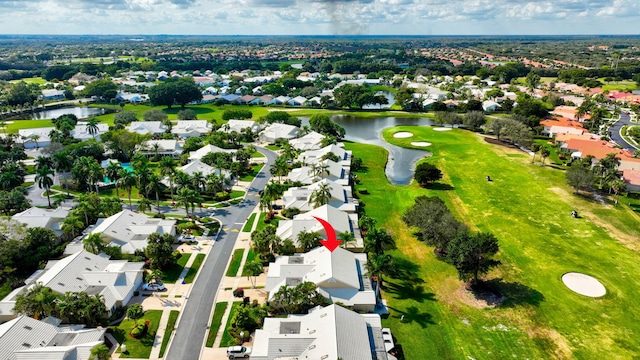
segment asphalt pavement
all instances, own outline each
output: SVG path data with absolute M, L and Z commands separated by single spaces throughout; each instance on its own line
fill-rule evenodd
M 270 165 L 274 163 L 277 156 L 274 152 L 263 148 L 258 148 L 267 158 L 267 162 L 248 189 L 245 199 L 239 204 L 216 210 L 216 218 L 222 222 L 222 229 L 215 245 L 210 251 L 204 262 L 187 298 L 174 335 L 164 359 L 198 360 L 201 350 L 205 345 L 205 334 L 210 321 L 209 316 L 226 267 L 239 233 L 244 223 L 259 202 L 258 191 L 262 190 L 271 178 Z
M 633 124 L 630 120 L 630 115 L 623 111 L 620 115 L 620 119 L 611 126 L 609 131 L 611 140 L 628 151 L 633 152 L 638 149 L 632 145 L 625 140 L 621 135 L 621 128 L 625 125 L 629 125 Z

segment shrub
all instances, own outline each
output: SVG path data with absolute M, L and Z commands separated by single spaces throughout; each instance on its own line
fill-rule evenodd
M 149 321 L 145 321 L 145 323 L 136 324 L 132 330 L 131 329 L 130 335 L 134 338 L 138 339 L 144 336 L 146 333 L 149 323 Z
M 360 190 L 359 188 L 359 193 L 362 194 L 367 194 L 369 193 L 367 189 L 365 188 L 361 188 Z
M 293 207 L 292 208 L 288 208 L 283 210 L 281 214 L 287 218 L 291 219 L 296 215 L 300 214 L 300 209 Z
M 241 288 L 237 288 L 233 291 L 233 295 L 234 297 L 238 297 L 240 298 L 244 297 L 244 289 L 240 287 Z

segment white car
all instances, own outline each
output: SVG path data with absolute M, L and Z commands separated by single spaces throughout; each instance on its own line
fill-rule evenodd
M 251 348 L 242 346 L 230 346 L 227 350 L 227 355 L 229 359 L 242 358 L 249 358 L 249 357 L 251 353 Z
M 178 242 L 180 242 L 182 243 L 195 241 L 195 237 L 194 235 L 186 234 L 188 235 L 183 235 L 179 237 L 178 238 Z
M 143 284 L 142 289 L 146 291 L 162 291 L 166 290 L 166 287 L 161 283 L 153 282 L 155 283 L 151 283 Z

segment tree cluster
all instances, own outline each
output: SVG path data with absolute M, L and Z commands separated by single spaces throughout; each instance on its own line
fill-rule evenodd
M 167 106 L 170 110 L 174 104 L 177 104 L 184 108 L 186 104 L 194 101 L 198 101 L 202 99 L 202 93 L 191 77 L 184 77 L 177 79 L 169 79 L 162 83 L 152 87 L 148 91 L 149 98 L 151 103 L 157 106 L 162 105 Z

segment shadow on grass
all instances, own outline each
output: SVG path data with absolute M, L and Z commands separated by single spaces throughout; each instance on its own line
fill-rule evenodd
M 389 275 L 396 279 L 403 279 L 404 281 L 417 282 L 423 282 L 421 278 L 418 276 L 419 266 L 415 263 L 405 258 L 397 256 L 393 256 L 393 268 Z
M 436 182 L 436 183 L 431 184 L 426 188 L 433 190 L 440 190 L 444 191 L 453 190 L 456 188 L 450 185 L 449 184 Z
M 414 323 L 418 324 L 421 328 L 425 328 L 429 325 L 436 324 L 432 319 L 432 315 L 426 312 L 421 312 L 416 306 L 412 306 L 403 311 L 392 307 L 388 307 L 396 312 L 392 317 L 398 319 L 404 323 Z
M 431 301 L 435 301 L 435 293 L 426 292 L 423 286 L 410 281 L 405 280 L 396 282 L 386 280 L 384 284 L 385 291 L 388 293 L 393 294 L 395 298 L 400 299 L 411 299 L 421 303 L 427 300 Z
M 500 293 L 504 298 L 499 307 L 508 307 L 508 308 L 526 304 L 535 306 L 539 306 L 545 299 L 542 293 L 523 284 L 516 282 L 507 282 L 500 278 L 485 281 L 486 286 Z

